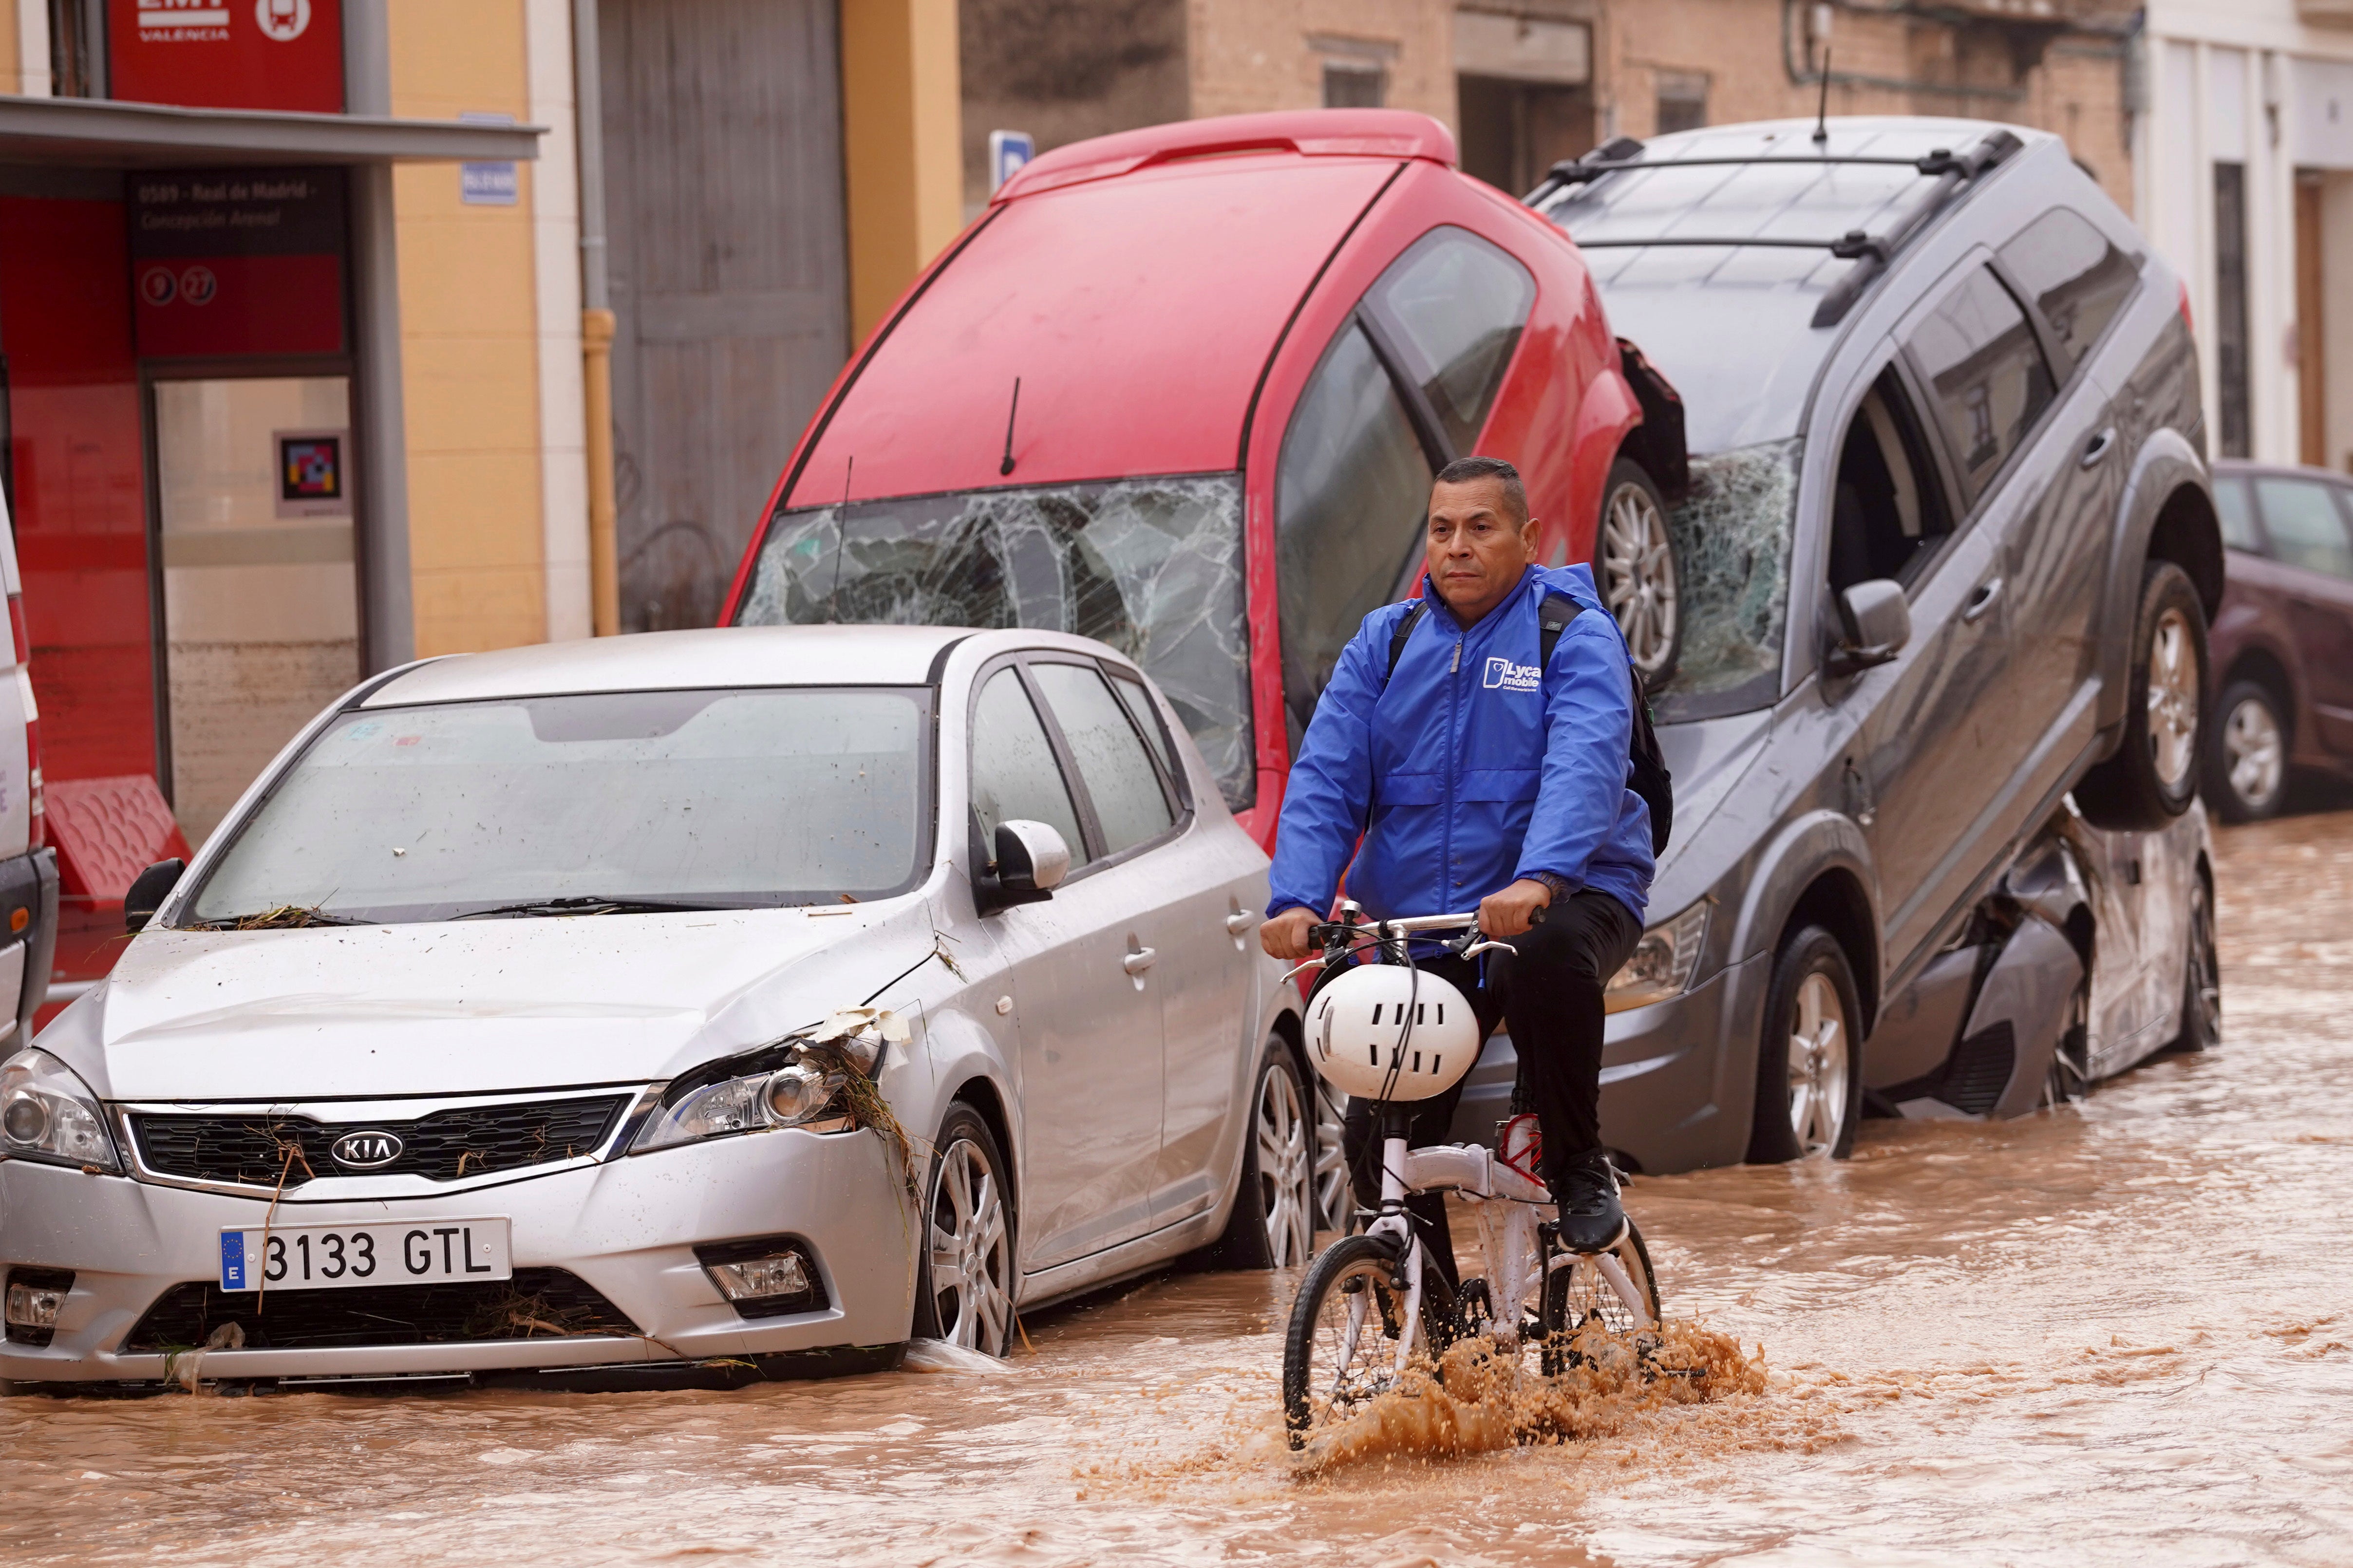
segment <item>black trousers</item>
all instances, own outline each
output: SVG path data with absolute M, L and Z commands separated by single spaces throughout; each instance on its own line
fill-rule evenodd
M 1599 1147 L 1599 1080 L 1604 1041 L 1603 987 L 1631 955 L 1642 933 L 1639 921 L 1615 896 L 1584 889 L 1550 907 L 1544 923 L 1508 942 L 1515 951 L 1467 960 L 1442 956 L 1421 966 L 1457 986 L 1472 1004 L 1483 1043 L 1500 1020 L 1506 1023 L 1520 1063 L 1520 1087 L 1532 1102 L 1543 1133 L 1545 1175 L 1556 1187 L 1570 1159 Z M 1371 1101 L 1352 1099 L 1346 1112 L 1345 1146 L 1357 1202 L 1370 1209 L 1379 1203 L 1380 1176 Z M 1443 1094 L 1416 1104 L 1408 1142 L 1415 1148 L 1449 1142 L 1463 1081 Z M 1451 1289 L 1458 1285 L 1442 1195 L 1427 1194 L 1408 1204 Z

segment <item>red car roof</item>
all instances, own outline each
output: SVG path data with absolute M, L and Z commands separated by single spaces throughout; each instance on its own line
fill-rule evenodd
M 1428 148 L 1445 134 L 1434 121 L 1380 157 L 1282 151 L 1165 158 L 1178 126 L 1103 139 L 1039 158 L 993 207 L 982 229 L 934 275 L 843 392 L 795 480 L 786 504 L 811 505 L 854 499 L 1236 468 L 1249 402 L 1282 331 L 1335 247 L 1395 172 L 1407 142 Z M 1252 116 L 1267 122 L 1308 121 L 1361 143 L 1371 133 L 1350 114 Z M 1000 473 L 1015 378 L 1022 382 L 1009 475 Z M 1114 151 L 1129 174 L 1103 166 L 1103 149 L 1157 136 L 1160 143 Z M 1366 111 L 1378 127 L 1416 126 L 1420 117 Z

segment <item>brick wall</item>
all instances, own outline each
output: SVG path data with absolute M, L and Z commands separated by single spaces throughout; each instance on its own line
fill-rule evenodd
M 1452 125 L 1456 117 L 1451 6 L 1442 0 L 1188 0 L 1191 113 L 1197 117 L 1267 110 L 1322 107 L 1326 62 L 1376 64 L 1386 75 L 1385 106 L 1421 110 Z

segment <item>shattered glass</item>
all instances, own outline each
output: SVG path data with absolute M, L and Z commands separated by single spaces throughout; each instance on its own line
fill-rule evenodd
M 737 620 L 740 625 L 856 623 L 1044 629 L 1093 637 L 1117 649 L 1149 673 L 1187 725 L 1234 810 L 1255 798 L 1240 475 L 1226 473 L 945 493 L 801 509 L 779 512 L 773 521 Z
M 1691 458 L 1689 493 L 1672 510 L 1668 525 L 1677 567 L 1682 629 L 1680 657 L 1672 673 L 1651 687 L 1661 722 L 1699 719 L 1765 707 L 1778 697 L 1801 442 L 1794 437 Z

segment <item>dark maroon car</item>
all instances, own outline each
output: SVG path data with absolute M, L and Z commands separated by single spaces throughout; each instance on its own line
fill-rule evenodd
M 2227 821 L 2246 821 L 2271 816 L 2279 808 L 2292 768 L 2309 768 L 2353 778 L 2353 482 L 2325 469 L 2224 460 L 2214 465 L 2213 489 L 2226 545 L 2226 592 L 2210 633 L 2210 668 L 2216 684 L 2205 784 L 2207 797 Z

